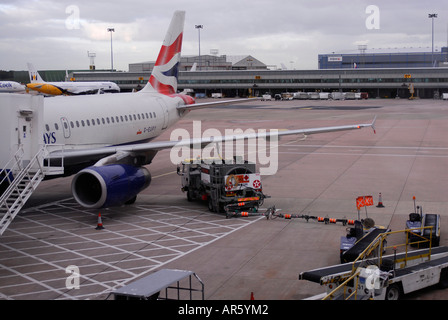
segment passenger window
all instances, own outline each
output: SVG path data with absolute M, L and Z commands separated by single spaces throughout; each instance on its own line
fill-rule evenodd
M 141 120 L 140 114 L 137 114 L 138 118 L 138 120 Z
M 123 116 L 120 116 L 121 122 L 124 122 Z M 126 118 L 126 120 L 127 120 L 127 119 Z
M 103 118 L 101 119 L 103 124 L 105 124 L 105 119 Z
M 64 128 L 67 129 L 68 129 L 68 124 L 65 122 L 63 122 Z
M 137 119 L 137 118 L 135 114 L 133 115 L 135 122 Z
M 81 124 L 84 128 L 85 124 L 84 120 L 81 120 Z
M 74 124 L 72 120 L 70 123 L 72 129 L 73 127 L 74 129 Z
M 92 125 L 95 126 L 95 119 L 92 119 Z
M 80 126 L 79 121 L 76 121 L 76 125 L 79 129 Z
M 58 124 L 56 122 L 54 125 L 56 130 L 58 130 Z
M 47 131 L 50 131 L 50 128 L 48 124 L 45 125 Z
M 110 122 L 109 117 L 106 118 L 108 125 Z
M 97 120 L 97 124 L 100 125 L 100 121 L 98 117 Z
M 86 122 L 88 126 L 90 126 L 90 122 L 87 118 Z
M 125 117 L 126 123 L 128 120 L 128 118 L 126 114 Z

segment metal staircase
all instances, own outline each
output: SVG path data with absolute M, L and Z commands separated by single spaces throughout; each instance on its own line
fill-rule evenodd
M 39 184 L 44 178 L 46 174 L 54 174 L 63 173 L 63 166 L 59 167 L 52 167 L 48 166 L 44 167 L 44 160 L 49 154 L 46 146 L 44 145 L 31 160 L 24 159 L 24 151 L 22 146 L 19 146 L 18 150 L 5 167 L 0 172 L 0 185 L 3 189 L 7 188 L 0 197 L 0 235 L 2 235 L 12 221 L 20 211 Z

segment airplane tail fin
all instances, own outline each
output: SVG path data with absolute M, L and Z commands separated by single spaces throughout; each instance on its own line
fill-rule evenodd
M 185 17 L 185 11 L 176 11 L 173 16 L 161 49 L 149 80 L 145 87 L 140 91 L 145 92 L 157 92 L 168 95 L 177 93 L 178 71 L 180 62 L 183 32 Z
M 45 82 L 40 76 L 39 74 L 32 63 L 27 63 L 29 74 L 31 84 L 32 83 L 41 82 Z

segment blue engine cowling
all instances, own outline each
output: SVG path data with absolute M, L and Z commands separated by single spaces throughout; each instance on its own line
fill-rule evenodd
M 79 204 L 87 208 L 101 208 L 121 205 L 134 198 L 139 192 L 148 187 L 151 181 L 151 176 L 148 170 L 143 167 L 136 167 L 129 165 L 114 164 L 97 167 L 89 167 L 76 174 L 72 182 L 72 192 L 75 199 Z

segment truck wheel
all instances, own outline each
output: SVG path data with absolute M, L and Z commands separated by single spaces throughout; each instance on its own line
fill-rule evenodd
M 213 212 L 215 211 L 214 208 L 213 203 L 211 198 L 209 198 L 208 201 L 208 207 L 209 211 Z
M 192 200 L 193 202 L 193 193 L 189 188 L 187 191 L 187 201 L 191 202 Z
M 402 293 L 401 286 L 398 284 L 393 284 L 387 287 L 385 299 L 388 300 L 399 300 L 401 297 Z
M 443 268 L 445 269 L 441 270 L 439 284 L 439 288 L 444 289 L 448 288 L 448 268 Z

